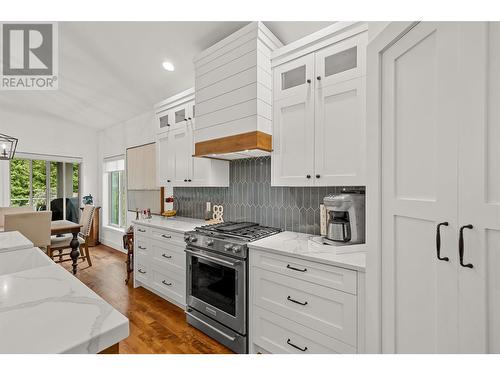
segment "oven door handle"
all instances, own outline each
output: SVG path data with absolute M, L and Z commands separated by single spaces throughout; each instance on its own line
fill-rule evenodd
M 187 253 L 202 259 L 213 261 L 215 263 L 226 265 L 233 267 L 237 266 L 242 261 L 238 261 L 232 262 L 221 259 L 207 255 L 200 252 L 191 250 L 186 248 L 185 251 Z
M 220 330 L 214 327 L 201 319 L 186 311 L 186 314 L 190 316 L 190 317 L 207 326 L 211 329 L 213 330 L 227 339 L 231 341 L 235 341 L 236 339 L 236 337 L 231 336 Z

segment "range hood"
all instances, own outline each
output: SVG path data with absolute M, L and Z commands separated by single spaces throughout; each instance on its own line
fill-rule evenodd
M 195 150 L 194 156 L 229 160 L 269 155 L 272 150 L 272 89 L 271 52 L 283 45 L 262 22 L 251 22 L 246 26 L 227 37 L 196 56 L 194 60 L 195 70 L 195 93 L 196 113 L 194 134 Z
M 245 158 L 265 156 L 269 155 L 272 150 L 272 139 L 271 135 L 258 131 L 254 131 L 245 133 L 219 138 L 198 142 L 195 143 L 195 157 L 206 157 L 227 160 L 232 160 Z

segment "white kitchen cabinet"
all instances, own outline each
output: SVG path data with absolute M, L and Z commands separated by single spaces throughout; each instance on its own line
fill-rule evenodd
M 317 42 L 316 49 L 309 37 L 303 47 L 307 54 L 284 62 L 282 56 L 290 54 L 290 47 L 284 47 L 283 53 L 278 50 L 273 59 L 273 85 L 274 95 L 273 125 L 272 184 L 276 186 L 300 186 L 365 185 L 365 102 L 366 48 L 367 38 L 366 27 L 347 31 L 343 36 L 337 34 L 330 45 L 325 45 L 324 34 Z M 301 52 L 294 51 L 294 56 Z
M 372 61 L 380 61 L 380 76 L 374 78 L 380 85 L 374 83 L 369 97 L 380 104 L 380 108 L 372 112 L 374 126 L 379 125 L 381 160 L 376 155 L 376 144 L 372 149 L 374 162 L 380 161 L 380 170 L 375 167 L 374 172 L 381 176 L 380 205 L 373 203 L 375 213 L 381 219 L 380 233 L 373 228 L 374 258 L 383 259 L 379 267 L 381 306 L 381 351 L 389 353 L 500 353 L 500 284 L 498 274 L 500 266 L 500 153 L 497 148 L 500 141 L 500 110 L 497 104 L 500 96 L 500 23 L 447 23 L 421 22 L 407 29 L 403 36 L 396 24 L 384 32 Z
M 156 141 L 157 185 L 162 186 L 180 187 L 185 186 L 195 187 L 202 186 L 219 186 L 224 187 L 229 185 L 229 163 L 226 161 L 193 157 L 194 151 L 194 143 L 195 117 L 194 90 L 192 89 L 175 96 L 157 105 L 157 111 L 159 118 Z M 167 112 L 169 117 L 169 126 L 161 127 L 161 115 L 167 116 Z
M 186 303 L 185 282 L 186 269 L 184 248 L 183 235 L 169 230 L 152 228 L 141 225 L 135 225 L 134 240 L 134 247 L 135 251 L 134 262 L 134 287 L 142 286 L 150 290 L 182 308 L 185 308 Z
M 338 267 L 262 250 L 251 249 L 249 262 L 250 274 L 249 280 L 250 290 L 249 294 L 250 314 L 250 353 L 264 352 L 269 353 L 311 354 L 330 353 L 364 353 L 364 327 L 362 323 L 364 315 L 364 272 Z

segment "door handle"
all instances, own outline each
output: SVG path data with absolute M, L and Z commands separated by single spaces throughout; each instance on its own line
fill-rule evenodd
M 465 225 L 461 227 L 460 226 L 459 237 L 459 257 L 460 265 L 463 267 L 469 268 L 473 268 L 473 264 L 469 263 L 468 264 L 464 264 L 463 260 L 464 254 L 464 247 L 463 230 L 466 229 L 473 229 L 473 225 L 469 224 L 470 225 Z
M 449 261 L 449 258 L 447 257 L 441 257 L 440 254 L 441 243 L 440 228 L 442 226 L 449 226 L 449 223 L 447 222 L 442 222 L 438 224 L 436 230 L 436 244 L 437 258 L 440 259 L 438 260 Z

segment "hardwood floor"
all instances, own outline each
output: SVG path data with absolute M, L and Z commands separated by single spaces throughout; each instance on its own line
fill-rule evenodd
M 185 322 L 185 315 L 183 310 L 141 287 L 134 289 L 132 279 L 127 287 L 124 282 L 126 275 L 125 254 L 103 245 L 90 248 L 93 266 L 88 268 L 87 263 L 79 263 L 77 277 L 119 311 L 130 319 L 130 334 L 128 338 L 120 343 L 120 354 L 140 354 L 167 353 L 171 354 L 226 353 L 231 353 L 231 351 Z M 67 262 L 62 264 L 69 270 L 70 266 Z

